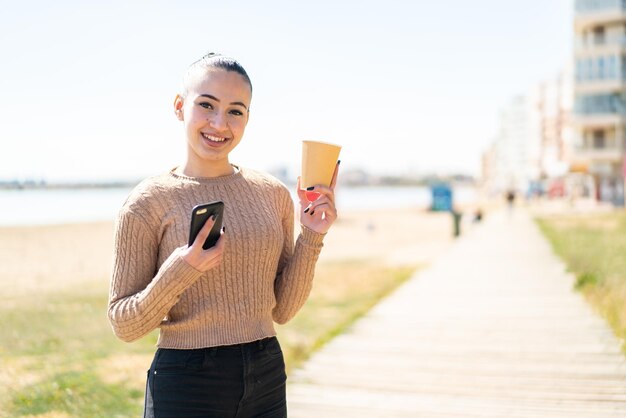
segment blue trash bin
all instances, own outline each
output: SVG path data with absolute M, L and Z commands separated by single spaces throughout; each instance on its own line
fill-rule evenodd
M 434 211 L 453 211 L 453 195 L 452 188 L 447 184 L 439 184 L 431 186 L 432 201 L 431 210 Z

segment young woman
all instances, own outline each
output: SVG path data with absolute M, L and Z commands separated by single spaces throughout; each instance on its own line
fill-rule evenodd
M 297 186 L 300 232 L 294 244 L 294 204 L 285 186 L 269 175 L 229 163 L 229 154 L 241 141 L 249 117 L 252 88 L 250 80 L 242 66 L 234 59 L 210 53 L 190 66 L 183 80 L 183 89 L 174 102 L 174 113 L 184 126 L 187 149 L 186 162 L 168 172 L 143 181 L 130 195 L 120 211 L 116 226 L 114 264 L 108 309 L 108 315 L 115 334 L 124 341 L 135 341 L 159 327 L 158 348 L 148 373 L 144 417 L 286 417 L 284 360 L 272 323 L 287 323 L 304 304 L 310 292 L 315 267 L 326 233 L 337 217 L 334 195 L 338 164 L 330 187 L 319 185 L 313 188 L 321 196 L 311 203 Z M 201 247 L 215 221 L 209 219 L 191 246 L 187 245 L 192 207 L 219 199 L 224 202 L 224 228 L 216 245 L 204 251 Z

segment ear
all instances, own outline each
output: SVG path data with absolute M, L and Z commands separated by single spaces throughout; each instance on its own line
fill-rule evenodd
M 175 114 L 178 120 L 182 121 L 184 120 L 183 109 L 184 100 L 183 99 L 179 94 L 177 94 L 174 100 L 174 108 Z

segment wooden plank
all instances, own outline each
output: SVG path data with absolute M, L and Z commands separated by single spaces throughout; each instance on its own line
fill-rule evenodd
M 371 311 L 348 331 L 331 342 L 291 375 L 288 382 L 289 417 L 430 417 L 508 417 L 583 417 L 587 418 L 626 417 L 626 359 L 617 340 L 606 325 L 572 289 L 572 280 L 528 217 L 519 213 L 515 220 L 496 218 L 461 240 L 428 269 L 419 274 Z
M 290 401 L 290 416 L 295 416 L 296 411 L 308 405 L 325 406 L 329 413 L 323 417 L 341 416 L 330 412 L 334 410 L 339 411 L 368 409 L 374 416 L 387 417 L 395 417 L 401 414 L 413 413 L 417 416 L 429 416 L 435 413 L 445 416 L 449 414 L 462 414 L 489 417 L 500 417 L 519 416 L 540 417 L 553 416 L 595 418 L 624 416 L 622 407 L 600 402 L 580 402 L 580 401 L 533 399 L 518 400 L 506 398 L 467 396 L 447 394 L 429 394 L 397 392 L 390 390 L 371 390 L 315 385 L 311 386 L 301 385 L 288 391 Z

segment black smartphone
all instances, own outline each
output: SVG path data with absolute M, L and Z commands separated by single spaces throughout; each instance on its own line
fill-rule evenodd
M 191 246 L 195 240 L 196 237 L 208 219 L 215 215 L 215 222 L 209 234 L 202 247 L 205 250 L 215 245 L 220 236 L 222 224 L 224 205 L 223 201 L 218 201 L 209 203 L 197 205 L 192 209 L 190 227 L 189 242 L 189 246 Z

